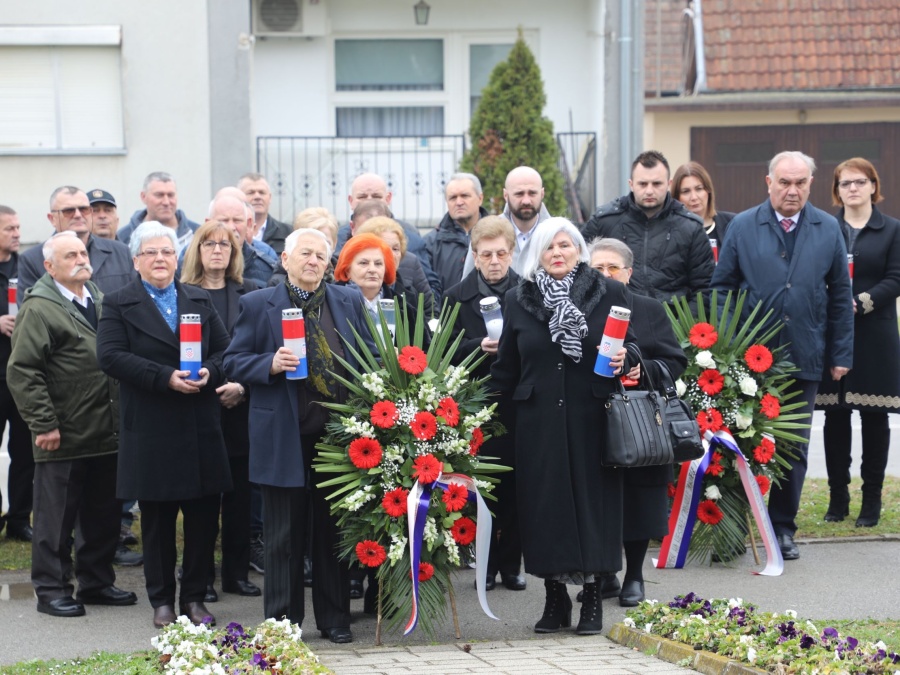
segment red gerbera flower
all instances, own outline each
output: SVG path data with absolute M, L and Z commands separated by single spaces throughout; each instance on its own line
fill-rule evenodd
M 419 566 L 418 581 L 423 582 L 429 580 L 434 574 L 434 568 L 432 564 L 425 562 L 420 562 Z M 411 578 L 412 575 L 410 571 L 408 574 Z
M 382 449 L 380 444 L 376 439 L 366 438 L 358 438 L 351 442 L 348 449 L 350 459 L 354 466 L 360 469 L 370 469 L 376 467 L 380 463 L 382 456 Z
M 397 409 L 394 403 L 390 401 L 379 401 L 373 405 L 370 414 L 370 418 L 373 425 L 385 429 L 391 428 L 395 423 L 399 416 Z
M 720 464 L 711 462 L 707 469 L 707 474 L 715 477 L 721 475 L 724 471 L 724 467 Z
M 702 436 L 707 430 L 714 433 L 720 430 L 723 424 L 723 417 L 715 407 L 700 411 L 697 415 L 697 420 Z
M 452 397 L 446 397 L 440 400 L 436 411 L 437 415 L 443 418 L 448 426 L 455 427 L 459 421 L 459 409 L 457 404 Z
M 413 346 L 406 346 L 400 350 L 398 357 L 398 362 L 401 369 L 410 374 L 417 375 L 423 373 L 427 366 L 427 356 L 419 347 Z
M 425 484 L 432 483 L 438 478 L 443 468 L 442 463 L 429 453 L 416 458 L 413 463 L 413 476 L 420 482 Z
M 472 438 L 469 444 L 469 455 L 475 456 L 482 445 L 484 441 L 484 435 L 480 427 L 477 427 L 472 430 Z
M 419 440 L 427 441 L 433 438 L 437 430 L 437 424 L 435 416 L 431 413 L 423 410 L 415 415 L 410 425 L 413 435 Z
M 365 540 L 357 544 L 355 550 L 357 556 L 361 564 L 370 567 L 379 567 L 386 559 L 386 554 L 385 550 L 378 542 L 370 540 Z
M 756 475 L 755 478 L 758 485 L 760 489 L 761 495 L 766 495 L 770 489 L 771 483 L 770 479 L 764 475 Z
M 713 326 L 708 323 L 697 323 L 690 329 L 689 338 L 691 344 L 700 349 L 707 349 L 712 346 L 717 342 L 718 335 Z
M 670 498 L 674 498 L 676 494 L 676 487 L 674 483 L 670 482 L 669 482 L 667 486 L 667 497 Z
M 779 399 L 771 394 L 766 393 L 762 398 L 760 404 L 761 411 L 768 419 L 774 419 L 778 417 L 780 413 L 780 403 Z
M 407 506 L 408 490 L 398 487 L 386 493 L 382 501 L 382 506 L 388 515 L 395 518 L 405 515 L 407 511 Z
M 447 512 L 452 512 L 461 510 L 465 505 L 468 499 L 468 491 L 464 486 L 457 483 L 449 483 L 447 489 L 443 492 L 442 499 L 445 504 Z
M 470 544 L 474 541 L 476 533 L 476 523 L 467 517 L 462 517 L 457 519 L 451 529 L 451 533 L 455 541 L 459 544 L 465 546 Z
M 724 376 L 718 370 L 712 369 L 707 369 L 702 372 L 698 378 L 698 385 L 703 392 L 708 396 L 714 396 L 722 391 L 724 384 Z
M 697 518 L 702 522 L 711 525 L 717 525 L 723 518 L 723 514 L 721 510 L 713 500 L 705 500 L 699 503 L 697 514 Z
M 760 443 L 753 451 L 753 456 L 756 461 L 763 464 L 768 463 L 773 457 L 775 453 L 775 445 L 773 441 L 767 437 L 763 437 Z
M 745 362 L 751 370 L 758 373 L 762 373 L 769 369 L 773 363 L 773 356 L 770 350 L 764 346 L 760 345 L 753 345 L 747 349 L 744 355 Z

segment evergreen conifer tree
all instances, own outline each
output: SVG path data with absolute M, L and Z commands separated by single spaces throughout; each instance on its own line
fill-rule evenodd
M 510 170 L 523 165 L 530 166 L 540 173 L 545 190 L 544 203 L 552 215 L 564 215 L 566 207 L 562 176 L 558 168 L 558 149 L 551 121 L 542 115 L 546 100 L 540 70 L 521 33 L 505 62 L 499 63 L 494 69 L 470 124 L 469 133 L 471 144 L 461 160 L 460 170 L 476 174 L 481 179 L 485 200 L 483 206 L 493 213 L 500 213 L 504 207 L 503 190 L 506 176 Z

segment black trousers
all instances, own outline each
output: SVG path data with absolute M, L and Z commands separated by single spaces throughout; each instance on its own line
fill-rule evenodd
M 247 581 L 250 555 L 251 507 L 251 489 L 249 479 L 249 455 L 230 456 L 229 461 L 233 485 L 233 490 L 222 495 L 221 511 L 222 521 L 222 579 L 224 585 L 238 581 Z
M 141 527 L 143 542 L 144 568 L 147 592 L 151 606 L 174 605 L 176 590 L 175 568 L 177 564 L 176 527 L 178 511 L 182 511 L 184 536 L 183 571 L 179 599 L 181 603 L 201 602 L 205 594 L 210 561 L 215 547 L 220 500 L 219 493 L 194 499 L 162 502 L 141 500 Z
M 492 527 L 492 538 L 488 564 L 488 575 L 494 577 L 498 571 L 502 574 L 517 575 L 521 572 L 522 547 L 517 507 L 516 485 L 514 472 L 508 472 L 501 475 L 494 492 L 497 502 L 489 504 L 494 512 Z
M 321 630 L 340 627 L 350 627 L 349 565 L 337 557 L 336 548 L 339 541 L 339 532 L 325 497 L 328 491 L 312 487 L 317 478 L 311 475 L 307 466 L 307 487 L 284 488 L 265 485 L 261 487 L 263 501 L 266 581 L 264 589 L 264 609 L 266 618 L 287 619 L 302 626 L 305 613 L 305 599 L 303 558 L 307 536 L 307 528 L 311 525 L 312 559 L 314 578 L 312 590 L 313 606 L 317 629 Z M 303 436 L 301 442 L 304 448 L 313 449 L 320 438 Z M 304 453 L 311 458 L 312 452 Z
M 840 488 L 851 484 L 852 446 L 851 409 L 836 409 L 826 411 L 824 429 L 824 447 L 829 486 L 833 488 Z M 864 484 L 880 490 L 883 484 L 889 454 L 890 432 L 888 413 L 877 411 L 860 411 L 862 430 L 862 458 L 860 471 Z
M 29 429 L 19 414 L 4 378 L 0 380 L 0 431 L 9 422 L 9 434 L 7 448 L 10 459 L 8 478 L 8 497 L 9 507 L 5 517 L 6 522 L 14 526 L 22 527 L 29 525 L 33 501 L 33 484 L 35 472 L 35 463 L 33 458 L 32 441 Z M 0 486 L 0 502 L 2 502 L 2 486 Z M 3 525 L 3 519 L 0 519 L 0 530 Z
M 797 529 L 795 518 L 799 510 L 800 499 L 807 469 L 807 459 L 810 428 L 793 430 L 799 435 L 805 438 L 805 443 L 798 443 L 793 452 L 797 457 L 793 458 L 785 456 L 790 466 L 786 470 L 780 486 L 773 485 L 769 497 L 768 510 L 775 533 L 793 535 Z M 799 395 L 791 401 L 803 401 L 804 405 L 793 412 L 800 413 L 808 413 L 811 419 L 814 408 L 819 382 L 798 379 L 788 391 L 799 391 Z
M 32 582 L 39 601 L 44 603 L 64 597 L 71 597 L 73 592 L 72 576 L 73 564 L 69 539 L 74 528 L 75 534 L 75 556 L 74 574 L 81 594 L 98 591 L 114 584 L 113 560 L 118 542 L 121 502 L 115 498 L 117 463 L 117 454 L 96 457 L 37 463 L 35 469 L 34 514 L 32 553 Z

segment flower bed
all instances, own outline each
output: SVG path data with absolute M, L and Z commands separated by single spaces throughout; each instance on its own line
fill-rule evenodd
M 331 672 L 319 663 L 318 659 L 301 640 L 301 628 L 286 619 L 279 621 L 268 619 L 249 633 L 238 623 L 231 623 L 224 629 L 212 630 L 205 624 L 195 626 L 183 615 L 177 621 L 164 628 L 159 636 L 152 638 L 151 644 L 159 653 L 159 661 L 163 673 L 174 675 L 234 675 L 245 673 L 317 674 Z
M 811 621 L 799 619 L 795 611 L 788 610 L 782 614 L 761 612 L 753 605 L 739 598 L 705 600 L 691 592 L 664 604 L 654 600 L 644 601 L 637 607 L 627 612 L 624 622 L 626 626 L 692 646 L 695 650 L 704 650 L 780 674 L 813 673 L 881 674 L 900 672 L 900 655 L 887 649 L 883 642 L 862 642 L 851 636 L 842 636 L 832 627 L 819 628 Z

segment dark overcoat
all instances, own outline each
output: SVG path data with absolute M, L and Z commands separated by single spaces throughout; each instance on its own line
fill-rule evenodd
M 624 523 L 623 541 L 663 538 L 668 532 L 668 501 L 667 488 L 673 477 L 673 467 L 669 465 L 624 469 Z M 687 359 L 672 329 L 671 323 L 661 303 L 651 298 L 634 295 L 631 322 L 646 370 L 654 384 L 660 387 L 660 363 L 665 363 L 674 380 L 678 378 L 687 366 Z
M 297 388 L 303 381 L 288 380 L 283 372 L 272 376 L 270 370 L 275 352 L 283 345 L 282 310 L 292 307 L 286 285 L 282 283 L 244 296 L 240 300 L 240 309 L 232 341 L 225 354 L 224 361 L 228 377 L 250 387 L 250 481 L 264 485 L 285 488 L 306 486 L 304 453 L 316 453 L 315 449 L 301 447 Z M 353 328 L 362 336 L 370 335 L 365 323 L 362 294 L 356 289 L 329 284 L 326 288 L 325 300 L 339 334 L 356 347 Z M 357 370 L 359 366 L 347 350 L 345 359 Z M 369 337 L 369 347 L 374 352 L 375 348 Z
M 507 293 L 504 308 L 504 325 L 497 359 L 491 369 L 493 386 L 504 395 L 511 396 L 516 408 L 516 462 L 518 505 L 526 572 L 541 576 L 574 572 L 592 573 L 617 571 L 621 568 L 622 514 L 622 470 L 601 467 L 600 456 L 606 425 L 604 404 L 614 389 L 614 379 L 594 375 L 593 368 L 609 310 L 613 305 L 631 307 L 631 294 L 622 283 L 605 278 L 581 262 L 570 294 L 574 304 L 584 313 L 589 333 L 582 340 L 582 357 L 578 363 L 563 354 L 560 345 L 552 341 L 548 327 L 550 313 L 544 306 L 536 283 L 527 280 Z M 635 342 L 634 332 L 629 328 L 626 341 Z
M 198 498 L 231 490 L 232 485 L 228 461 L 220 426 L 219 401 L 215 391 L 225 380 L 221 357 L 229 341 L 228 335 L 205 290 L 175 282 L 179 314 L 200 314 L 202 331 L 202 366 L 210 371 L 209 381 L 198 394 L 183 394 L 169 388 L 168 383 L 173 372 L 180 369 L 180 346 L 178 334 L 172 331 L 138 278 L 120 289 L 106 295 L 98 335 L 98 361 L 104 372 L 120 381 L 120 445 L 118 466 L 117 497 L 124 500 L 172 501 Z
M 854 318 L 853 367 L 839 382 L 834 382 L 829 373 L 824 373 L 817 397 L 817 407 L 825 409 L 843 407 L 865 411 L 900 412 L 900 338 L 898 334 L 896 300 L 900 293 L 900 221 L 883 214 L 875 206 L 869 221 L 859 233 L 849 251 L 854 257 L 854 273 L 852 281 L 852 292 L 856 307 Z M 845 235 L 845 242 L 849 244 L 849 226 L 843 221 L 843 211 L 837 215 Z

